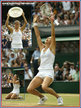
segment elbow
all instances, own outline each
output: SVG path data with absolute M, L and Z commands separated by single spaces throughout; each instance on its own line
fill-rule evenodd
M 25 22 L 25 26 L 27 23 L 28 22 Z
M 25 24 L 27 24 L 27 20 L 26 19 Z
M 27 20 L 26 23 L 27 25 Z

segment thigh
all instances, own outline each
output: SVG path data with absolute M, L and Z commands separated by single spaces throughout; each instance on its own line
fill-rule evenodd
M 50 85 L 53 81 L 53 79 L 49 77 L 45 77 L 43 81 L 42 86 L 46 86 L 46 87 L 50 86 Z
M 14 92 L 11 97 L 11 98 L 15 99 L 19 96 L 18 95 L 17 96 Z
M 42 78 L 38 77 L 34 77 L 32 81 L 30 83 L 28 87 L 29 88 L 30 88 L 34 89 L 38 87 L 42 84 L 43 80 Z
M 11 97 L 13 94 L 14 93 L 10 93 L 5 97 L 7 98 L 11 98 Z

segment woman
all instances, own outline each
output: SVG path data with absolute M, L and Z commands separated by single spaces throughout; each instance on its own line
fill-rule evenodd
M 27 21 L 24 15 L 24 11 L 22 14 L 25 24 L 24 22 L 24 24 L 20 29 L 20 23 L 17 19 L 15 22 L 15 28 L 14 29 L 8 25 L 9 17 L 9 13 L 7 16 L 6 25 L 10 32 L 12 36 L 12 39 L 11 48 L 23 48 L 22 41 L 22 33 L 26 26 L 27 22 Z
M 7 95 L 5 99 L 19 99 L 20 97 L 19 98 L 20 88 L 20 82 L 18 77 L 19 76 L 15 74 L 12 78 L 11 75 L 11 73 L 8 78 L 8 81 L 6 82 L 11 83 L 13 84 L 13 88 L 12 92 L 11 92 Z
M 2 48 L 7 48 L 7 40 L 6 36 L 2 36 Z
M 56 97 L 58 102 L 58 105 L 63 105 L 63 102 L 62 97 L 61 97 L 51 88 L 49 88 L 50 84 L 53 82 L 54 78 L 54 74 L 53 65 L 55 58 L 55 53 L 56 43 L 55 38 L 54 23 L 53 25 L 54 18 L 52 15 L 50 19 L 51 23 L 51 37 L 48 37 L 45 42 L 45 44 L 43 44 L 41 40 L 40 35 L 38 28 L 37 23 L 36 24 L 38 16 L 36 15 L 34 18 L 33 23 L 34 21 L 34 28 L 38 44 L 41 52 L 40 59 L 41 62 L 39 68 L 38 67 L 39 72 L 38 73 L 30 83 L 27 89 L 28 92 L 41 98 L 40 99 L 40 100 L 38 104 L 43 104 L 47 99 L 47 97 L 43 95 L 38 91 L 35 89 L 38 87 L 42 84 L 42 89 L 46 92 Z

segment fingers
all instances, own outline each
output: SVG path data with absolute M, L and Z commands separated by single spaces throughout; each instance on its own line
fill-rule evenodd
M 51 15 L 50 20 L 50 21 L 54 21 L 55 17 L 55 15 Z
M 24 11 L 22 14 L 24 15 Z
M 7 13 L 7 17 L 9 17 L 9 13 Z

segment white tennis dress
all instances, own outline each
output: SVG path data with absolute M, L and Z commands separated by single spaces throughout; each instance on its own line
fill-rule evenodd
M 14 29 L 13 31 L 12 35 L 12 39 L 11 48 L 23 48 L 22 41 L 22 33 L 20 29 L 17 33 Z
M 53 54 L 49 48 L 45 51 L 47 52 L 44 52 L 44 47 L 41 52 L 40 57 L 41 62 L 40 65 L 38 69 L 39 71 L 37 75 L 35 76 L 41 77 L 43 79 L 47 76 L 53 79 L 54 81 L 54 73 L 53 64 L 55 59 L 55 55 Z
M 20 91 L 20 84 L 13 84 L 13 89 L 11 93 L 13 93 L 17 95 L 19 95 Z

